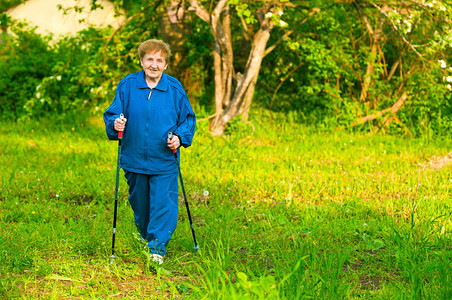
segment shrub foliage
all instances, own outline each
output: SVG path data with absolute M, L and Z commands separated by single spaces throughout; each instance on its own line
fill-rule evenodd
M 400 10 L 399 4 L 376 0 L 360 1 L 331 1 L 317 0 L 296 9 L 281 11 L 276 20 L 280 25 L 273 30 L 268 46 L 277 46 L 264 57 L 256 85 L 253 104 L 275 111 L 299 111 L 302 121 L 330 128 L 349 128 L 355 130 L 369 130 L 416 136 L 423 134 L 447 135 L 452 125 L 451 93 L 452 87 L 452 55 L 451 5 L 440 1 L 407 1 L 405 10 Z M 127 74 L 140 69 L 135 47 L 144 39 L 159 36 L 159 20 L 165 16 L 167 1 L 137 1 L 115 1 L 117 7 L 126 9 L 127 22 L 117 30 L 92 28 L 58 40 L 37 34 L 33 28 L 2 15 L 0 20 L 3 31 L 0 37 L 0 93 L 1 117 L 11 119 L 37 118 L 56 113 L 63 118 L 67 113 L 102 111 L 110 103 L 119 80 Z M 175 74 L 185 85 L 195 106 L 206 115 L 214 114 L 213 65 L 213 47 L 208 27 L 185 7 L 184 19 L 179 21 L 191 28 L 185 39 L 183 58 L 179 61 L 185 73 Z M 244 1 L 239 4 L 230 2 L 232 34 L 243 31 L 243 26 L 253 27 L 253 2 Z M 233 36 L 235 70 L 244 70 L 249 45 L 249 36 Z M 405 95 L 406 99 L 398 110 L 387 110 Z M 365 122 L 359 122 L 369 116 L 374 117 Z M 93 9 L 100 7 L 93 1 Z

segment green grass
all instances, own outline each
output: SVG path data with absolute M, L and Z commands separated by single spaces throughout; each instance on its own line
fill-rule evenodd
M 263 111 L 250 116 L 253 127 L 235 122 L 225 137 L 213 138 L 206 131 L 206 122 L 199 123 L 193 146 L 182 151 L 182 169 L 201 253 L 195 254 L 185 208 L 181 197 L 178 228 L 169 246 L 165 267 L 173 272 L 173 276 L 152 275 L 146 268 L 145 248 L 135 236 L 132 212 L 127 201 L 127 185 L 121 173 L 120 199 L 116 240 L 116 262 L 110 264 L 117 143 L 108 141 L 99 117 L 86 124 L 51 122 L 19 124 L 2 123 L 0 154 L 0 298 L 85 299 L 99 298 L 256 299 L 448 299 L 452 298 L 452 277 L 451 198 L 452 185 L 451 164 L 436 171 L 427 165 L 434 156 L 443 157 L 451 151 L 452 140 L 407 139 L 398 137 L 351 134 L 343 131 L 325 132 L 297 124 L 295 115 L 270 117 Z

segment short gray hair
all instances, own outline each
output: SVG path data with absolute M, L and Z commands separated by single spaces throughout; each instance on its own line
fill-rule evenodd
M 145 55 L 152 52 L 157 51 L 161 51 L 166 63 L 167 63 L 168 65 L 171 54 L 171 50 L 169 44 L 168 44 L 161 40 L 154 39 L 150 39 L 141 43 L 138 48 L 138 55 L 141 61 Z

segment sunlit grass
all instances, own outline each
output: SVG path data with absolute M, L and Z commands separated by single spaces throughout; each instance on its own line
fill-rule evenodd
M 362 135 L 343 132 L 323 132 L 276 115 L 272 117 L 260 111 L 251 118 L 252 124 L 233 123 L 226 136 L 214 139 L 206 131 L 207 123 L 201 121 L 192 147 L 182 150 L 182 169 L 201 253 L 195 253 L 185 208 L 181 197 L 178 228 L 169 246 L 166 267 L 174 273 L 171 277 L 153 275 L 145 267 L 146 259 L 142 243 L 134 237 L 133 217 L 127 201 L 127 186 L 122 175 L 120 185 L 120 200 L 115 264 L 109 264 L 113 210 L 117 143 L 107 140 L 101 122 L 57 124 L 51 122 L 20 124 L 2 124 L 0 155 L 1 186 L 0 193 L 0 298 L 20 297 L 45 298 L 99 298 L 116 297 L 237 299 L 241 296 L 288 299 L 307 298 L 452 298 L 451 192 L 452 188 L 451 164 L 436 171 L 428 166 L 432 156 L 444 157 L 452 148 L 452 140 L 434 140 Z

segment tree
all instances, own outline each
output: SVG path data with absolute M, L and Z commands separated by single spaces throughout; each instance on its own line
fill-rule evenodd
M 210 25 L 211 33 L 214 39 L 214 49 L 213 53 L 215 74 L 215 112 L 214 117 L 210 124 L 210 130 L 213 135 L 222 135 L 228 122 L 240 115 L 245 122 L 247 120 L 263 57 L 275 48 L 273 47 L 266 48 L 270 38 L 271 32 L 275 26 L 283 26 L 287 25 L 281 18 L 286 8 L 299 8 L 299 6 L 287 1 L 241 1 L 221 0 L 209 11 L 197 0 L 190 0 L 191 8 L 197 16 Z M 242 36 L 251 44 L 246 64 L 243 68 L 243 73 L 235 71 L 234 62 L 233 39 L 231 27 L 232 12 L 231 8 L 235 9 L 242 25 Z M 257 23 L 257 29 L 254 33 L 253 27 Z M 254 9 L 256 17 L 251 13 Z M 311 14 L 316 12 L 318 10 L 312 10 Z
M 12 88 L 4 88 L 4 102 L 16 109 L 14 113 L 31 115 L 78 110 L 102 109 L 111 102 L 117 82 L 127 74 L 136 71 L 139 63 L 135 47 L 145 39 L 158 37 L 168 40 L 181 59 L 175 63 L 183 70 L 171 70 L 184 84 L 190 96 L 200 107 L 214 105 L 215 109 L 209 128 L 214 135 L 221 135 L 230 121 L 237 117 L 246 121 L 252 104 L 266 106 L 272 111 L 296 111 L 297 120 L 329 127 L 353 127 L 359 129 L 386 130 L 417 135 L 433 128 L 447 135 L 452 125 L 452 60 L 452 6 L 444 1 L 432 0 L 313 0 L 307 1 L 243 0 L 189 0 L 185 1 L 115 0 L 116 7 L 126 14 L 126 22 L 119 28 L 91 28 L 48 47 L 49 62 L 45 71 L 30 77 L 30 88 L 23 89 L 21 81 L 6 79 L 0 81 L 0 85 L 14 85 L 17 91 L 27 91 L 15 105 L 8 103 Z M 18 38 L 34 39 L 35 35 L 28 35 L 15 25 L 15 35 L 6 35 L 2 54 L 4 74 L 11 74 L 8 62 L 23 50 Z M 168 7 L 172 7 L 178 17 L 165 26 L 161 25 L 168 16 Z M 27 60 L 19 60 L 14 70 L 26 69 Z M 176 34 L 175 25 L 181 26 L 180 34 Z M 96 1 L 92 0 L 92 9 L 97 8 Z
M 369 48 L 365 70 L 361 80 L 361 86 L 359 101 L 370 107 L 378 107 L 378 101 L 385 94 L 394 101 L 390 105 L 397 110 L 384 108 L 383 112 L 391 112 L 390 116 L 384 118 L 381 127 L 387 127 L 390 122 L 395 121 L 400 125 L 404 126 L 396 114 L 407 98 L 419 97 L 423 101 L 432 101 L 424 94 L 422 98 L 415 93 L 428 93 L 409 83 L 415 77 L 426 85 L 436 86 L 436 80 L 432 74 L 438 71 L 446 78 L 448 73 L 445 66 L 441 67 L 438 61 L 452 45 L 451 17 L 450 13 L 451 5 L 441 1 L 423 1 L 411 0 L 399 1 L 361 0 L 352 2 L 356 15 L 363 25 L 368 36 Z M 424 75 L 423 80 L 418 79 Z M 438 93 L 436 87 L 434 93 Z M 431 107 L 431 103 L 425 105 Z M 385 85 L 385 90 L 381 89 Z M 364 117 L 360 120 L 368 118 Z

